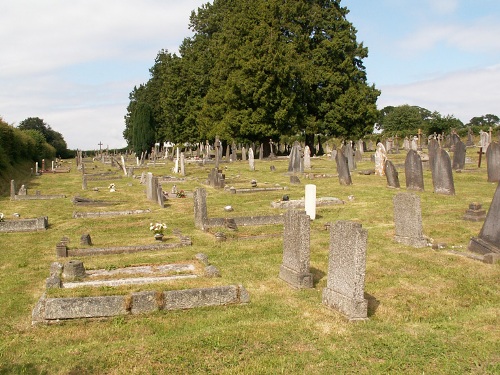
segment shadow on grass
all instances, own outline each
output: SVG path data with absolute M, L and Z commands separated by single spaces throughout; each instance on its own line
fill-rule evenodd
M 318 269 L 313 267 L 310 267 L 310 272 L 312 273 L 313 277 L 313 284 L 315 288 L 317 285 L 326 274 L 326 273 L 321 270 Z
M 369 318 L 370 317 L 374 315 L 380 303 L 380 301 L 378 300 L 373 296 L 368 293 L 365 292 L 364 294 L 364 298 L 367 300 L 368 304 L 367 314 Z

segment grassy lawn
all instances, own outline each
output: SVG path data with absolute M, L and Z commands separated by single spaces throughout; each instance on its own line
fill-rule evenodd
M 357 174 L 359 170 L 374 168 L 367 153 L 352 176 L 353 186 L 341 186 L 336 177 L 308 179 L 300 175 L 301 185 L 289 185 L 288 160 L 256 161 L 256 171 L 250 172 L 247 162 L 224 164 L 227 186 L 250 187 L 250 180 L 256 179 L 259 187 L 287 186 L 288 190 L 235 194 L 206 187 L 209 217 L 257 215 L 273 215 L 284 211 L 272 208 L 270 203 L 286 194 L 292 199 L 303 198 L 305 183 L 317 184 L 317 197 L 336 197 L 347 201 L 343 206 L 317 207 L 317 218 L 311 224 L 311 270 L 315 277 L 313 290 L 294 290 L 278 278 L 283 246 L 281 226 L 241 227 L 234 233 L 218 227 L 205 232 L 194 229 L 192 198 L 168 200 L 164 209 L 146 200 L 145 187 L 136 179 L 123 177 L 108 181 L 88 181 L 88 190 L 82 190 L 81 175 L 70 160 L 71 173 L 36 176 L 27 185 L 29 194 L 66 194 L 66 199 L 31 201 L 12 201 L 6 196 L 0 197 L 0 209 L 9 221 L 15 211 L 25 218 L 49 216 L 49 229 L 45 232 L 0 234 L 0 338 L 0 373 L 53 374 L 207 374 L 299 374 L 392 373 L 421 374 L 500 373 L 500 265 L 489 265 L 448 253 L 447 250 L 466 251 L 469 238 L 478 234 L 483 224 L 461 220 L 470 202 L 477 201 L 488 209 L 497 185 L 487 182 L 486 165 L 478 170 L 476 148 L 467 151 L 473 162 L 461 173 L 454 173 L 456 196 L 446 196 L 433 194 L 430 171 L 425 171 L 425 192 L 420 193 L 424 234 L 448 246 L 444 250 L 415 249 L 394 242 L 393 196 L 403 190 L 387 189 L 385 177 Z M 171 231 L 176 228 L 193 240 L 193 246 L 169 250 L 82 258 L 86 268 L 96 269 L 187 261 L 202 251 L 221 272 L 222 278 L 175 281 L 150 287 L 164 290 L 214 285 L 243 284 L 250 294 L 251 302 L 246 305 L 163 312 L 142 316 L 131 316 L 94 320 L 76 320 L 54 325 L 31 326 L 31 310 L 44 291 L 50 264 L 56 260 L 55 245 L 64 235 L 70 238 L 69 247 L 78 248 L 81 234 L 89 233 L 95 247 L 104 247 L 155 243 L 149 228 L 149 222 L 166 222 L 168 241 L 178 241 Z M 329 239 L 325 224 L 337 220 L 351 220 L 361 223 L 368 232 L 366 281 L 365 291 L 369 304 L 369 321 L 349 323 L 339 313 L 321 305 L 321 292 L 326 285 Z M 204 183 L 212 165 L 187 164 L 186 181 L 176 183 L 178 190 L 192 191 Z M 151 213 L 105 218 L 72 219 L 73 211 L 112 211 L 150 209 Z M 335 162 L 324 157 L 312 159 L 313 174 L 336 174 Z M 116 202 L 111 207 L 77 206 L 70 200 L 75 196 Z M 113 294 L 144 290 L 149 287 L 109 287 L 84 293 Z M 405 186 L 403 162 L 405 154 L 388 156 L 398 168 L 401 185 Z M 171 175 L 172 161 L 164 166 L 148 169 L 158 176 Z M 228 238 L 227 242 L 216 242 L 212 233 L 224 230 Z M 111 167 L 97 163 L 88 173 L 107 172 Z M 117 191 L 111 194 L 107 188 L 113 181 Z M 224 213 L 225 205 L 233 205 L 234 212 Z M 163 189 L 169 192 L 173 183 L 166 183 Z

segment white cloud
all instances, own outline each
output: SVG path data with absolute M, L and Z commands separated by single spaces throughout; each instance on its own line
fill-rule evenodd
M 458 7 L 458 0 L 427 0 L 427 2 L 431 9 L 435 11 L 440 14 L 446 14 L 453 13 Z
M 500 91 L 497 86 L 500 81 L 500 65 L 495 65 L 486 68 L 456 72 L 431 80 L 399 85 L 381 86 L 382 94 L 378 101 L 378 107 L 382 108 L 389 105 L 399 105 L 406 104 L 415 105 L 439 112 L 443 115 L 453 115 L 466 124 L 472 117 L 490 114 L 500 115 Z
M 408 56 L 414 57 L 427 52 L 441 45 L 449 46 L 465 52 L 476 53 L 498 54 L 500 50 L 500 25 L 497 20 L 489 17 L 477 20 L 469 24 L 448 24 L 444 23 L 440 24 L 423 25 L 420 29 L 404 38 L 397 43 L 398 49 Z

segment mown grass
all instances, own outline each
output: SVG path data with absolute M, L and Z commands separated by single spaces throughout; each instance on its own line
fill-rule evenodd
M 314 289 L 300 291 L 292 289 L 278 278 L 283 243 L 281 226 L 242 227 L 236 232 L 227 232 L 228 242 L 215 242 L 213 234 L 219 227 L 205 233 L 194 228 L 192 199 L 170 199 L 163 210 L 145 199 L 145 189 L 137 179 L 122 178 L 110 181 L 88 181 L 88 190 L 82 191 L 80 174 L 73 169 L 70 174 L 46 174 L 28 182 L 29 193 L 39 190 L 44 194 L 65 194 L 68 198 L 48 201 L 11 201 L 7 198 L 0 199 L 0 209 L 8 218 L 16 211 L 23 217 L 49 216 L 49 229 L 45 232 L 0 234 L 0 328 L 0 373 L 92 374 L 97 373 L 117 374 L 212 373 L 222 374 L 327 373 L 443 373 L 500 373 L 499 290 L 500 268 L 429 248 L 415 249 L 395 243 L 392 197 L 401 190 L 387 189 L 385 178 L 353 173 L 353 186 L 340 186 L 337 178 L 301 179 L 302 185 L 290 185 L 286 174 L 288 160 L 256 161 L 256 172 L 250 172 L 246 162 L 223 164 L 228 186 L 246 187 L 256 178 L 259 187 L 286 186 L 289 190 L 234 195 L 207 187 L 209 217 L 277 214 L 282 211 L 271 208 L 270 202 L 286 194 L 295 200 L 304 196 L 304 183 L 316 183 L 318 196 L 333 196 L 346 200 L 346 205 L 317 208 L 317 220 L 311 222 L 311 270 L 314 275 Z M 223 275 L 218 279 L 187 280 L 148 287 L 168 289 L 206 285 L 242 283 L 251 294 L 251 303 L 247 305 L 164 312 L 148 315 L 72 321 L 50 326 L 31 326 L 31 311 L 44 289 L 50 263 L 56 260 L 55 245 L 63 235 L 70 238 L 70 247 L 78 247 L 81 234 L 90 233 L 95 247 L 153 243 L 149 222 L 165 222 L 168 226 L 167 237 L 173 242 L 172 229 L 176 228 L 193 239 L 193 246 L 174 250 L 81 258 L 86 266 L 93 269 L 191 260 L 196 253 L 204 252 Z M 325 224 L 337 220 L 351 220 L 361 223 L 368 231 L 365 297 L 369 300 L 369 321 L 350 324 L 338 313 L 321 305 L 321 293 L 326 284 L 329 237 Z M 470 237 L 478 234 L 483 224 L 463 221 L 462 217 L 470 202 L 477 201 L 487 210 L 497 185 L 486 181 L 486 168 L 476 169 L 477 153 L 468 151 L 474 161 L 463 172 L 454 174 L 456 196 L 445 196 L 433 194 L 430 172 L 425 170 L 425 192 L 420 193 L 425 234 L 455 250 L 465 251 Z M 127 210 L 151 208 L 151 213 L 99 219 L 72 219 L 73 211 Z M 176 184 L 178 189 L 192 191 L 206 179 L 211 166 L 187 165 L 187 181 Z M 325 157 L 312 160 L 314 174 L 336 174 L 335 163 Z M 118 202 L 111 206 L 74 206 L 70 200 L 75 196 Z M 70 291 L 76 295 L 126 293 L 146 287 Z M 156 175 L 169 175 L 173 163 L 150 170 Z M 404 154 L 389 156 L 396 165 L 404 163 Z M 358 170 L 374 168 L 367 159 L 358 164 Z M 109 167 L 97 163 L 93 172 L 106 172 Z M 404 170 L 398 167 L 400 182 L 404 186 Z M 106 187 L 115 182 L 117 191 L 111 194 Z M 235 207 L 232 213 L 223 212 L 226 204 Z M 276 172 L 269 172 L 269 165 L 276 165 Z M 164 190 L 170 191 L 170 183 L 164 185 Z

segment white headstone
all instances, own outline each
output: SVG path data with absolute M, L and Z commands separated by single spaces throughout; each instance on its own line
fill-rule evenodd
M 306 186 L 305 184 L 305 211 L 308 216 L 309 214 L 309 216 L 311 220 L 315 220 L 316 212 L 316 185 L 311 184 L 307 184 Z

